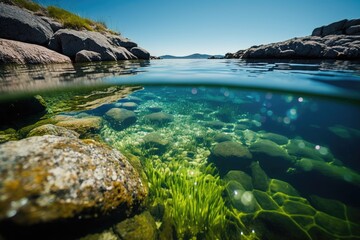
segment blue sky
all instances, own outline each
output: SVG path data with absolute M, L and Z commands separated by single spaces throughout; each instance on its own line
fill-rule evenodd
M 234 52 L 255 45 L 285 40 L 293 37 L 310 35 L 314 27 L 325 25 L 343 19 L 360 18 L 360 0 L 237 0 L 38 0 L 38 2 L 48 5 L 55 5 L 71 11 L 84 17 L 106 22 L 109 28 L 119 31 L 122 35 L 131 39 L 149 51 L 153 55 L 159 56 L 164 54 L 183 55 L 194 53 L 224 54 L 228 52 Z

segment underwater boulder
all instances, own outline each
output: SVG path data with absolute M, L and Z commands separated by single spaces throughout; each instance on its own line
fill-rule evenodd
M 276 144 L 280 145 L 284 145 L 288 143 L 289 139 L 286 137 L 282 135 L 268 132 L 264 132 L 266 133 L 261 133 L 260 136 L 261 138 L 269 140 L 276 143 Z
M 245 190 L 249 191 L 253 190 L 252 180 L 250 176 L 244 172 L 243 171 L 235 170 L 231 170 L 225 175 L 223 179 L 227 182 L 231 181 L 235 181 L 239 183 L 243 186 Z
M 127 219 L 121 222 L 114 226 L 114 232 L 123 240 L 131 240 L 135 239 L 140 240 L 153 240 L 157 239 L 157 228 L 156 223 L 154 219 L 148 211 L 145 211 L 145 212 L 139 215 L 137 215 L 132 218 Z
M 80 134 L 72 130 L 62 127 L 53 125 L 54 124 L 46 124 L 35 128 L 31 130 L 27 136 L 28 137 L 37 136 L 50 135 L 66 137 L 71 138 L 77 138 L 81 135 Z
M 126 216 L 137 209 L 143 202 L 147 195 L 147 190 L 138 173 L 129 162 L 121 153 L 93 140 L 83 140 L 71 138 L 46 135 L 27 138 L 17 141 L 12 141 L 0 145 L 0 176 L 1 180 L 0 191 L 0 219 L 26 225 L 78 217 L 87 218 L 103 216 L 117 209 L 121 215 Z
M 336 161 L 328 148 L 313 144 L 304 140 L 298 139 L 292 139 L 286 147 L 287 151 L 289 154 L 294 156 L 297 158 L 308 158 L 319 161 L 325 161 L 329 162 Z
M 219 143 L 222 142 L 228 141 L 232 141 L 232 137 L 230 135 L 223 133 L 219 133 L 214 136 L 214 141 Z
M 221 128 L 225 127 L 225 123 L 220 121 L 206 121 L 208 122 L 204 122 L 204 125 L 207 127 L 214 129 L 223 129 Z
M 143 139 L 144 143 L 143 144 L 144 148 L 145 148 L 149 150 L 153 153 L 157 154 L 161 154 L 165 152 L 167 147 L 169 143 L 161 134 L 157 133 L 148 133 Z
M 40 95 L 35 96 L 26 98 L 21 98 L 16 100 L 4 101 L 0 103 L 0 125 L 10 125 L 15 123 L 13 122 L 19 122 L 25 120 L 29 118 L 34 118 L 38 119 L 46 113 L 46 103 Z
M 251 144 L 249 148 L 250 152 L 253 154 L 254 158 L 258 159 L 265 170 L 274 174 L 280 174 L 285 173 L 287 169 L 293 165 L 293 158 L 289 155 L 285 149 L 273 142 L 269 140 L 263 139 L 259 139 Z
M 126 102 L 121 104 L 121 108 L 123 108 L 129 110 L 133 110 L 137 109 L 138 106 L 139 105 L 134 102 Z
M 251 163 L 252 155 L 245 146 L 237 142 L 226 141 L 217 144 L 212 150 L 209 157 L 209 161 L 215 163 L 221 174 L 225 174 L 230 170 L 237 170 L 245 168 Z
M 250 167 L 251 169 L 252 179 L 252 183 L 254 188 L 257 189 L 264 191 L 267 191 L 268 189 L 269 183 L 269 179 L 267 175 L 264 171 L 260 166 L 259 162 L 253 162 Z
M 227 182 L 226 187 L 226 192 L 232 206 L 238 210 L 244 212 L 249 213 L 253 212 L 256 208 L 256 200 L 252 192 L 253 191 L 247 191 L 242 185 L 242 184 L 236 181 L 230 180 L 232 181 Z
M 67 129 L 72 130 L 80 134 L 80 138 L 85 138 L 90 135 L 92 134 L 96 134 L 99 132 L 102 125 L 102 118 L 100 117 L 92 116 L 88 117 L 78 118 L 70 116 L 61 116 L 59 115 L 55 117 L 55 120 L 58 121 L 55 125 L 58 126 L 63 127 Z
M 170 114 L 162 112 L 155 112 L 157 113 L 152 113 L 144 116 L 144 121 L 151 124 L 158 126 L 162 126 L 168 123 L 173 121 L 174 117 Z
M 274 194 L 275 193 L 280 192 L 290 196 L 295 196 L 299 197 L 300 195 L 296 189 L 291 185 L 288 183 L 287 182 L 276 179 L 271 179 L 270 184 L 270 192 Z
M 136 117 L 135 113 L 129 110 L 124 109 L 120 108 L 113 108 L 111 109 L 105 113 L 104 118 L 109 122 L 110 126 L 116 130 L 122 130 L 128 127 L 136 122 Z

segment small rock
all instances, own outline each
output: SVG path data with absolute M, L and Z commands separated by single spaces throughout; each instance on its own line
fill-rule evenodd
M 101 57 L 100 53 L 99 53 L 92 51 L 84 50 L 80 50 L 82 51 L 77 52 L 75 58 L 75 62 L 88 62 L 101 61 Z
M 143 144 L 146 149 L 148 149 L 157 154 L 161 154 L 165 152 L 167 147 L 169 143 L 163 136 L 157 133 L 149 133 L 143 138 L 144 142 L 144 144 Z
M 79 133 L 81 138 L 84 138 L 90 134 L 95 134 L 99 132 L 102 125 L 102 118 L 93 116 L 92 117 L 78 118 L 72 117 L 66 118 L 63 120 L 55 124 L 57 126 L 63 127 L 76 132 Z M 62 118 L 60 117 L 55 117 L 55 120 L 59 120 Z
M 138 106 L 135 102 L 124 102 L 126 103 L 122 103 L 121 107 L 125 109 L 131 110 L 135 110 Z
M 120 108 L 113 108 L 111 109 L 105 113 L 104 117 L 109 123 L 111 127 L 117 130 L 121 130 L 126 128 L 135 123 L 136 121 L 136 117 L 135 113 L 129 110 L 124 109 Z
M 230 135 L 222 133 L 219 133 L 214 136 L 214 140 L 219 143 L 222 142 L 228 141 L 232 141 L 232 137 Z
M 134 48 L 130 48 L 132 49 L 130 50 L 133 55 L 134 55 L 139 59 L 147 60 L 150 59 L 150 53 L 145 50 L 145 49 L 138 47 L 132 47 Z
M 155 125 L 161 126 L 168 123 L 173 121 L 174 117 L 170 114 L 162 112 L 157 112 L 155 113 L 149 114 L 144 116 L 144 121 Z
M 139 215 L 134 216 L 133 218 L 127 219 L 118 224 L 114 227 L 114 231 L 119 235 L 121 239 L 126 240 L 131 240 L 135 239 L 140 240 L 153 240 L 157 239 L 157 229 L 156 224 L 154 219 L 148 211 L 145 212 Z

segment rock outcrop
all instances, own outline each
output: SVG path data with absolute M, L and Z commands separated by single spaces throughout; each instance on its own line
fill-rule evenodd
M 2 38 L 14 40 L 42 45 L 47 45 L 53 33 L 50 24 L 41 19 L 40 17 L 33 14 L 18 7 L 0 3 L 0 38 Z
M 281 42 L 251 47 L 245 50 L 240 50 L 234 54 L 230 53 L 226 54 L 225 58 L 261 59 L 340 59 L 360 59 L 360 19 L 348 20 L 345 19 L 331 24 L 314 29 L 314 30 L 311 36 L 295 38 Z
M 74 58 L 77 53 L 83 50 L 93 51 L 100 54 L 101 60 L 106 61 L 126 60 L 138 58 L 130 52 L 125 48 L 112 45 L 107 37 L 101 33 L 88 31 L 79 31 L 68 29 L 61 29 L 55 33 L 51 39 L 49 44 L 49 48 L 70 57 L 70 58 Z
M 150 60 L 150 54 L 145 49 L 141 48 L 134 42 L 119 35 L 113 34 L 107 29 L 103 32 L 68 29 L 60 22 L 48 16 L 38 16 L 34 13 L 28 10 L 15 6 L 6 4 L 1 2 L 0 5 L 0 64 L 11 63 L 16 63 L 20 64 L 29 63 L 57 63 L 70 62 L 69 58 L 77 62 L 110 61 L 140 59 Z M 16 42 L 5 42 L 1 38 L 18 41 L 25 43 L 30 43 L 44 46 L 52 50 L 52 51 L 46 51 L 38 46 L 22 45 Z M 58 55 L 52 54 L 54 50 Z M 46 9 L 42 14 L 46 14 Z
M 94 217 L 108 213 L 119 207 L 125 216 L 142 204 L 147 194 L 146 184 L 142 182 L 139 174 L 124 156 L 119 152 L 92 140 L 81 140 L 73 138 L 46 135 L 27 138 L 19 141 L 12 141 L 0 145 L 0 176 L 1 180 L 0 189 L 0 220 L 7 220 L 26 225 L 76 217 L 80 215 L 84 217 Z
M 68 57 L 51 50 L 39 45 L 10 40 L 4 39 L 0 39 L 0 64 L 10 63 L 23 64 L 27 63 L 32 64 L 58 63 L 70 63 L 71 59 Z

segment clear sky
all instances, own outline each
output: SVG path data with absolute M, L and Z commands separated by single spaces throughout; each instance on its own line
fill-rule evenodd
M 105 22 L 109 28 L 119 31 L 122 35 L 131 39 L 147 50 L 153 55 L 158 56 L 166 54 L 177 55 L 186 55 L 194 53 L 223 54 L 246 48 L 251 46 L 284 40 L 294 37 L 310 35 L 313 29 L 345 18 L 349 19 L 360 18 L 360 0 L 216 0 L 38 0 L 38 2 L 48 5 L 55 5 L 66 9 L 82 16 Z

